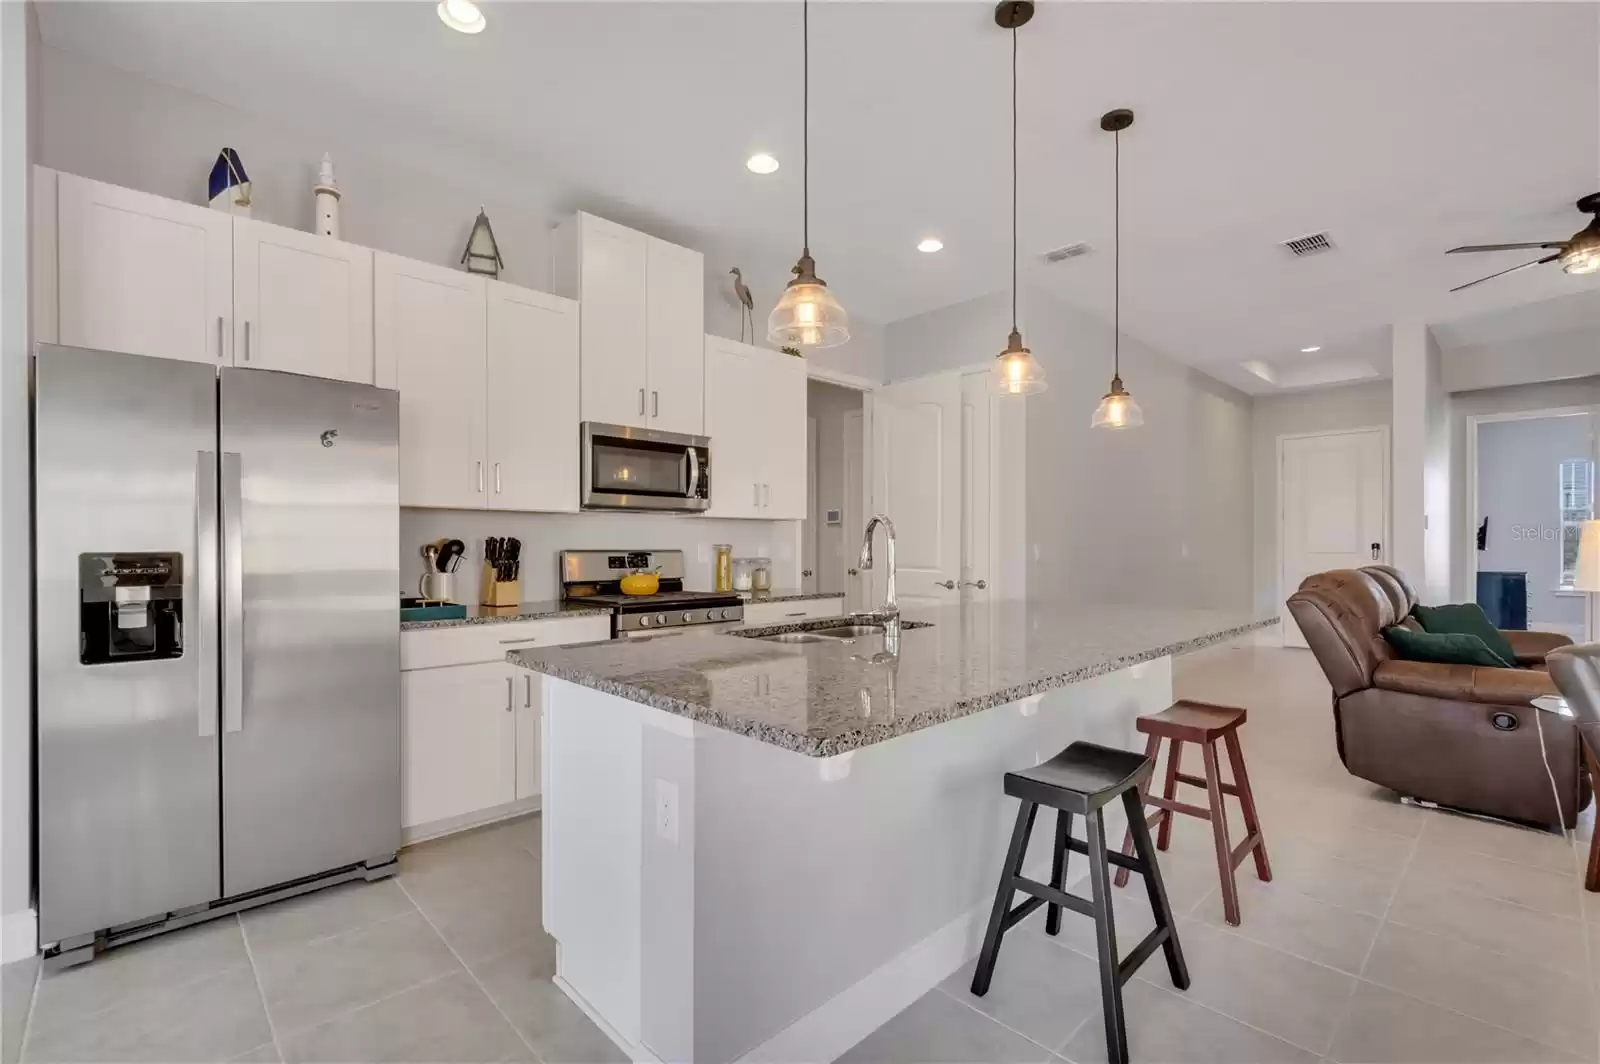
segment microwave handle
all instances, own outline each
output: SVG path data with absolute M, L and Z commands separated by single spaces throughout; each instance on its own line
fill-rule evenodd
M 690 499 L 698 497 L 698 493 L 701 470 L 697 447 L 689 446 L 686 450 L 690 468 L 690 472 L 687 495 Z

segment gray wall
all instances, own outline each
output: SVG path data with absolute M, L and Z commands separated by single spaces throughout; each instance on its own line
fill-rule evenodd
M 1558 487 L 1558 466 L 1566 459 L 1590 457 L 1590 431 L 1588 415 L 1485 423 L 1478 428 L 1478 512 L 1475 520 L 1489 519 L 1488 549 L 1475 552 L 1478 570 L 1522 571 L 1528 574 L 1530 628 L 1539 623 L 1554 624 L 1581 632 L 1586 608 L 1581 594 L 1556 594 L 1561 574 L 1560 543 L 1561 517 Z M 1553 538 L 1543 540 L 1538 532 L 1547 530 Z
M 11 917 L 31 908 L 31 802 L 32 694 L 30 620 L 31 580 L 26 560 L 31 551 L 28 424 L 29 276 L 29 177 L 36 128 L 38 36 L 31 5 L 0 2 L 0 550 L 9 563 L 0 569 L 0 777 L 3 781 L 0 797 L 0 907 L 8 932 L 16 927 Z M 11 945 L 6 950 L 7 960 L 22 947 Z
M 1027 493 L 1028 593 L 1030 598 L 1240 607 L 1251 602 L 1251 430 L 1249 397 L 1123 335 L 1122 376 L 1145 413 L 1145 426 L 1125 432 L 1091 431 L 1090 417 L 1111 376 L 1111 330 L 1105 322 L 1026 288 L 1018 306 L 1023 338 L 1046 371 L 1049 389 L 1027 400 Z M 1010 323 L 1010 295 L 1000 292 L 887 326 L 886 368 L 891 379 L 986 363 L 1004 346 Z
M 847 529 L 843 524 L 830 526 L 825 522 L 826 510 L 832 508 L 847 512 L 852 508 L 845 500 L 847 453 L 845 415 L 862 410 L 861 393 L 818 381 L 810 381 L 808 389 L 808 414 L 816 420 L 816 562 L 817 590 L 845 593 L 847 557 L 860 531 Z M 865 520 L 859 499 L 852 504 L 860 523 Z M 857 484 L 865 483 L 864 470 L 859 470 Z
M 1252 422 L 1253 514 L 1254 538 L 1253 565 L 1254 603 L 1260 610 L 1277 611 L 1283 598 L 1278 587 L 1279 483 L 1277 444 L 1279 436 L 1390 425 L 1392 410 L 1391 386 L 1386 380 L 1298 393 L 1255 397 Z
M 730 266 L 741 266 L 755 299 L 755 326 L 764 338 L 767 316 L 787 280 L 792 259 L 716 241 L 628 204 L 557 191 L 556 182 L 542 175 L 513 172 L 472 156 L 469 148 L 445 155 L 402 129 L 350 128 L 334 115 L 307 114 L 305 124 L 293 129 L 231 107 L 49 47 L 41 51 L 41 164 L 57 169 L 187 202 L 204 202 L 205 180 L 219 147 L 237 148 L 254 186 L 255 218 L 304 230 L 312 225 L 311 187 L 323 152 L 332 152 L 341 189 L 341 233 L 350 242 L 429 262 L 456 265 L 480 203 L 490 217 L 505 263 L 504 280 L 538 290 L 550 290 L 550 230 L 565 216 L 580 208 L 706 253 L 706 329 L 713 334 L 739 338 L 740 309 L 732 293 Z M 817 363 L 874 380 L 883 379 L 882 326 L 855 316 L 850 344 L 812 354 Z
M 1600 338 L 1592 328 L 1538 335 L 1512 342 L 1457 347 L 1445 353 L 1442 364 L 1443 381 L 1448 391 L 1459 392 L 1580 378 L 1600 373 Z

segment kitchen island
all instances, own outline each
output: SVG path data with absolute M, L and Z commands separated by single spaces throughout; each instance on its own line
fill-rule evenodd
M 1016 806 L 1001 793 L 1004 772 L 1034 765 L 1079 739 L 1139 749 L 1134 720 L 1171 703 L 1171 656 L 1242 636 L 1276 621 L 1246 613 L 1003 603 L 911 613 L 894 655 L 876 634 L 849 641 L 776 642 L 763 637 L 838 623 L 821 621 L 721 635 L 688 635 L 512 652 L 510 661 L 543 674 L 544 926 L 558 942 L 558 982 L 635 1060 L 831 1060 L 976 954 Z M 1029 866 L 1048 865 L 1050 820 L 1039 818 Z

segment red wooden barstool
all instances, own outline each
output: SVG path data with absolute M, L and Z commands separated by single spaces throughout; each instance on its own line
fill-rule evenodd
M 1156 760 L 1162 739 L 1171 741 L 1161 796 L 1143 792 L 1144 803 L 1155 809 L 1146 822 L 1157 829 L 1157 849 L 1168 850 L 1174 812 L 1211 821 L 1219 869 L 1225 918 L 1231 926 L 1241 923 L 1235 871 L 1246 855 L 1253 854 L 1259 880 L 1271 881 L 1271 870 L 1237 732 L 1246 719 L 1246 709 L 1180 699 L 1164 711 L 1138 718 L 1137 729 L 1148 736 L 1145 756 Z M 1236 847 L 1230 846 L 1224 794 L 1239 798 L 1247 837 Z M 1204 759 L 1205 779 L 1179 771 L 1184 742 L 1200 745 Z M 1207 789 L 1209 801 L 1206 808 L 1176 800 L 1179 782 Z M 1222 780 L 1215 743 L 1220 740 L 1226 745 L 1233 774 L 1233 784 Z M 1120 868 L 1115 879 L 1119 887 L 1126 884 L 1128 873 Z M 1132 831 L 1124 842 L 1123 853 L 1131 853 Z

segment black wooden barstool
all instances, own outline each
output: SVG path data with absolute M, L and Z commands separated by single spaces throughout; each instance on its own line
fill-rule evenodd
M 1110 1064 L 1127 1064 L 1129 1058 L 1121 986 L 1161 946 L 1175 987 L 1187 990 L 1190 981 L 1139 794 L 1153 770 L 1154 762 L 1145 755 L 1079 741 L 1033 769 L 1005 774 L 1005 793 L 1021 803 L 971 989 L 979 997 L 988 992 L 1004 932 L 1047 903 L 1046 934 L 1058 934 L 1062 907 L 1094 918 L 1108 1053 Z M 1157 925 L 1123 960 L 1118 957 L 1110 889 L 1109 864 L 1142 874 Z M 1051 881 L 1048 885 L 1024 877 L 1021 869 L 1039 805 L 1057 809 Z M 1121 796 L 1135 840 L 1132 857 L 1108 849 L 1103 816 L 1103 807 Z M 1089 856 L 1092 901 L 1065 893 L 1068 850 Z M 1074 814 L 1085 817 L 1087 844 L 1071 838 L 1071 825 Z M 1012 893 L 1020 890 L 1032 896 L 1012 910 Z

